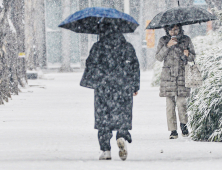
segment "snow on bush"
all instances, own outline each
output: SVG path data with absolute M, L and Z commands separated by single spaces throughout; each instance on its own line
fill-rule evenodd
M 192 130 L 192 134 L 191 136 L 193 140 L 208 141 L 215 141 L 222 142 L 222 29 L 215 32 L 210 32 L 207 36 L 195 38 L 193 41 L 195 48 L 197 54 L 196 63 L 200 65 L 201 70 L 203 78 L 203 84 L 200 88 L 192 89 L 190 98 L 188 98 L 189 125 Z
M 214 13 L 215 13 L 219 21 L 222 22 L 222 10 L 218 10 L 217 8 L 214 8 L 210 10 Z

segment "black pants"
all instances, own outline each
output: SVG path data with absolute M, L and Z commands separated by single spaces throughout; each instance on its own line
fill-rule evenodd
M 100 150 L 105 151 L 110 151 L 111 149 L 110 141 L 113 135 L 112 132 L 112 130 L 104 128 L 103 129 L 99 129 L 98 132 L 98 138 L 100 146 Z M 121 130 L 118 130 L 116 136 L 116 140 L 122 137 L 130 143 L 132 142 L 131 135 L 128 130 L 123 129 L 119 129 Z

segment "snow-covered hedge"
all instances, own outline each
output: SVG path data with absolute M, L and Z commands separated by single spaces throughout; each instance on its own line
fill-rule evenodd
M 220 22 L 222 22 L 222 10 L 218 10 L 217 8 L 215 8 L 211 9 L 212 12 L 216 14 L 219 21 Z
M 215 32 L 210 32 L 207 36 L 195 38 L 193 41 L 195 48 L 197 54 L 196 63 L 200 65 L 201 70 L 204 82 L 202 87 L 196 89 L 192 89 L 191 96 L 188 100 L 189 124 L 192 130 L 192 136 L 191 136 L 193 140 L 214 141 L 222 141 L 222 29 Z

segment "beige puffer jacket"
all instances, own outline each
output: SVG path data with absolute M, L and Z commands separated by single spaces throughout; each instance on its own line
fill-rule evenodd
M 189 50 L 188 62 L 192 62 L 195 58 L 195 54 L 194 47 L 189 37 L 185 35 L 181 35 L 180 41 L 178 41 L 178 44 L 170 47 L 168 49 L 167 45 L 170 40 L 170 36 L 164 36 L 160 38 L 156 54 L 156 59 L 161 62 L 164 61 L 164 64 L 162 70 L 161 76 L 160 93 L 160 97 L 173 97 L 171 96 L 188 97 L 190 94 L 190 88 L 186 88 L 185 85 L 185 63 L 181 60 L 180 56 L 184 55 L 184 50 Z

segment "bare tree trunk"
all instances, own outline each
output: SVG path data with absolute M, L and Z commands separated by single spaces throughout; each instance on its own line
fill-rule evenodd
M 89 48 L 88 45 L 88 35 L 84 34 L 80 34 L 80 51 L 81 59 L 80 57 L 81 62 L 80 60 L 81 64 L 81 68 L 84 68 L 85 66 L 85 62 L 88 55 Z M 88 7 L 89 3 L 88 5 L 88 0 L 81 0 L 83 1 L 79 1 L 79 10 L 81 10 Z
M 35 69 L 34 61 L 33 50 L 35 38 L 34 33 L 34 28 L 33 24 L 34 20 L 33 8 L 33 4 L 35 0 L 25 0 L 25 32 L 25 43 L 26 51 L 27 63 L 27 67 L 30 71 L 31 70 Z
M 45 7 L 44 0 L 37 0 L 35 6 L 35 8 L 38 10 L 35 10 L 35 22 L 34 27 L 36 34 L 36 54 L 38 57 L 37 66 L 41 68 L 43 68 L 47 66 L 46 51 L 46 42 L 45 25 Z
M 7 34 L 6 30 L 8 29 L 8 13 L 10 12 L 10 8 L 12 0 L 4 0 L 0 8 L 0 25 L 1 23 L 0 32 L 0 104 L 3 104 L 3 98 L 6 102 L 8 101 L 8 97 L 10 97 L 9 86 L 9 79 L 8 77 L 9 73 L 9 69 L 8 65 L 9 65 L 7 57 L 7 52 L 5 46 L 7 43 L 6 38 Z
M 16 71 L 18 83 L 19 83 L 23 88 L 27 82 L 26 71 L 26 61 L 25 56 L 23 57 L 19 57 L 20 52 L 21 53 L 25 53 L 25 27 L 24 23 L 25 19 L 24 6 L 24 0 L 14 0 L 12 5 L 13 9 L 13 16 L 12 18 L 14 26 L 16 30 L 17 48 L 17 50 L 15 56 L 17 64 L 15 62 L 16 66 Z
M 68 31 L 63 29 L 62 32 L 62 65 L 59 71 L 62 72 L 71 72 L 73 71 L 70 65 L 70 35 L 71 33 Z M 70 0 L 64 0 L 62 1 L 63 11 L 63 20 L 68 16 L 70 15 Z
M 9 80 L 9 90 L 11 94 L 14 94 L 18 95 L 18 79 L 17 75 L 18 59 L 18 52 L 19 54 L 18 47 L 18 42 L 17 37 L 19 33 L 19 31 L 17 31 L 15 26 L 18 21 L 17 18 L 17 9 L 18 4 L 16 4 L 16 1 L 13 1 L 10 8 L 10 12 L 8 16 L 9 25 L 7 31 L 7 43 L 6 47 L 7 55 L 9 66 L 9 76 L 8 74 Z
M 44 0 L 24 0 L 25 2 L 25 39 L 26 39 L 25 43 L 27 59 L 27 66 L 28 70 L 36 70 L 37 68 L 41 68 L 46 67 L 46 62 L 47 64 L 46 57 L 46 44 L 45 23 L 45 7 Z
M 11 37 L 11 33 L 13 29 L 9 25 L 10 20 L 9 22 L 9 17 L 11 9 L 11 5 L 9 5 L 7 15 L 4 24 L 4 31 L 5 37 L 4 39 L 2 48 L 4 53 L 3 57 L 1 59 L 2 65 L 3 63 L 3 67 L 4 73 L 3 71 L 1 86 L 2 84 L 1 90 L 2 88 L 2 97 L 4 101 L 8 102 L 8 98 L 11 97 L 9 87 L 9 79 L 10 71 L 9 73 L 10 62 L 10 58 L 9 54 L 10 54 L 8 50 L 9 42 L 9 37 Z

